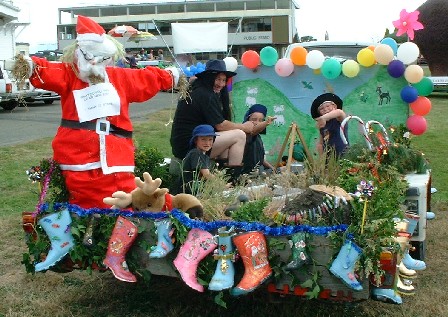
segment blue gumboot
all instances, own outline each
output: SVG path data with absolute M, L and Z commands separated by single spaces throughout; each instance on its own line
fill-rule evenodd
M 171 239 L 172 233 L 172 227 L 170 219 L 164 219 L 157 221 L 155 221 L 156 231 L 158 239 L 157 245 L 153 251 L 149 254 L 149 258 L 162 258 L 164 257 L 173 250 L 174 246 Z
M 392 289 L 373 288 L 372 293 L 372 299 L 380 301 L 389 302 L 395 304 L 402 304 L 402 299 L 400 295 L 398 294 Z
M 215 291 L 219 291 L 231 288 L 234 284 L 234 278 L 235 272 L 233 260 L 234 260 L 234 249 L 231 240 L 233 234 L 233 227 L 226 231 L 226 227 L 218 229 L 218 254 L 213 257 L 218 260 L 217 266 L 214 274 L 208 286 L 209 290 Z
M 48 236 L 51 242 L 51 247 L 44 261 L 36 264 L 35 269 L 36 272 L 42 271 L 48 269 L 62 259 L 74 246 L 74 240 L 70 230 L 71 218 L 68 210 L 64 209 L 63 211 L 55 213 L 40 219 L 38 223 L 44 230 Z
M 358 281 L 355 276 L 354 269 L 356 261 L 358 260 L 362 252 L 361 248 L 351 241 L 347 240 L 341 248 L 337 257 L 333 262 L 330 268 L 331 273 L 339 278 L 349 287 L 355 290 L 359 291 L 363 289 L 362 285 Z

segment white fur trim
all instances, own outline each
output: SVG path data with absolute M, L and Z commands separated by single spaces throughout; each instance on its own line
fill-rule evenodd
M 61 170 L 82 171 L 92 170 L 101 168 L 101 163 L 99 162 L 92 162 L 94 163 L 90 163 L 79 165 L 73 165 L 61 164 L 59 165 Z M 109 168 L 112 173 L 117 172 L 134 172 L 134 166 L 112 166 L 114 167 L 109 167 Z
M 175 67 L 168 67 L 164 70 L 170 71 L 172 76 L 174 80 L 174 84 L 173 87 L 176 87 L 178 83 L 180 75 L 180 74 L 179 70 Z
M 78 43 L 79 47 L 83 49 L 85 52 L 88 52 L 95 56 L 101 56 L 105 57 L 110 56 L 114 56 L 116 53 L 118 49 L 116 45 L 108 38 L 104 36 L 104 41 L 100 43 L 99 42 L 91 41 L 78 41 Z
M 59 166 L 61 170 L 81 171 L 91 170 L 101 168 L 101 163 L 99 162 L 91 162 L 93 163 L 89 163 L 80 165 L 76 165 L 60 164 Z
M 77 37 L 77 41 L 92 41 L 96 42 L 101 43 L 103 42 L 105 38 L 104 34 L 100 35 L 95 33 L 86 33 L 82 34 L 78 34 Z

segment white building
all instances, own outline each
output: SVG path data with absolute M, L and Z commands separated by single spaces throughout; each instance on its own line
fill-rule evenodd
M 122 5 L 110 5 L 81 7 L 59 8 L 58 41 L 58 48 L 63 49 L 76 38 L 76 15 L 88 16 L 101 24 L 107 32 L 118 25 L 129 25 L 141 31 L 150 32 L 157 36 L 157 40 L 145 40 L 137 43 L 120 39 L 126 48 L 137 50 L 142 48 L 146 49 L 164 49 L 167 56 L 166 46 L 173 47 L 171 23 L 214 22 L 228 22 L 228 49 L 234 57 L 239 58 L 244 51 L 251 49 L 258 51 L 268 45 L 275 47 L 281 56 L 288 44 L 292 43 L 296 35 L 295 18 L 295 10 L 299 8 L 295 0 L 218 0 L 202 1 L 186 0 L 177 2 L 132 4 Z M 212 58 L 224 58 L 228 52 L 220 53 L 204 53 L 200 56 L 196 55 L 197 60 L 206 60 Z M 62 23 L 63 17 L 69 15 L 69 23 Z
M 2 64 L 6 59 L 10 59 L 14 56 L 15 50 L 15 36 L 14 36 L 17 25 L 16 24 L 20 10 L 19 8 L 13 5 L 12 1 L 0 1 L 0 60 Z

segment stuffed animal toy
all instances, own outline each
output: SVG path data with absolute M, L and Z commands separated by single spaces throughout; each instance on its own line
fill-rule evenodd
M 173 196 L 169 193 L 167 188 L 160 188 L 161 182 L 162 182 L 160 178 L 153 179 L 149 173 L 145 172 L 143 175 L 144 182 L 138 177 L 135 178 L 136 188 L 129 193 L 118 191 L 112 194 L 112 197 L 107 197 L 103 199 L 103 203 L 114 206 L 112 208 L 122 208 L 120 209 L 131 208 L 137 211 L 150 211 L 154 212 L 159 211 L 169 211 L 173 209 L 179 209 L 189 214 L 190 218 L 201 218 L 203 215 L 203 207 L 199 200 L 195 196 L 188 194 L 178 194 Z

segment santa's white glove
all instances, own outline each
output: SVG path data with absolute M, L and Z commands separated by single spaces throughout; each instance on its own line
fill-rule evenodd
M 178 85 L 180 74 L 179 69 L 176 68 L 176 67 L 170 66 L 172 67 L 167 67 L 164 69 L 168 71 L 172 74 L 174 81 L 174 86 L 172 87 L 176 87 Z
M 5 60 L 4 64 L 4 68 L 5 70 L 12 71 L 13 67 L 14 67 L 15 61 L 14 59 L 9 59 Z

